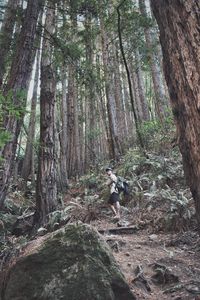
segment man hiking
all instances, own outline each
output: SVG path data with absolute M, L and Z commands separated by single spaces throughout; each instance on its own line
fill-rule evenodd
M 116 189 L 117 177 L 113 172 L 111 168 L 106 168 L 106 172 L 109 178 L 107 182 L 106 183 L 110 188 L 110 196 L 108 202 L 109 205 L 111 209 L 114 214 L 114 219 L 120 219 L 120 206 L 119 199 L 120 201 L 119 192 L 117 188 Z

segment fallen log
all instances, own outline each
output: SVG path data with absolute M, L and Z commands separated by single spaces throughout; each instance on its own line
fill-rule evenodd
M 102 228 L 102 230 L 98 230 L 99 233 L 102 234 L 132 234 L 136 233 L 139 229 L 137 226 L 133 226 L 131 227 L 122 227 L 107 229 L 103 230 Z

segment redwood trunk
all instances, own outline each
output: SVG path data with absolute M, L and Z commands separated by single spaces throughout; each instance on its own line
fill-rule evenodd
M 40 57 L 39 52 L 38 50 L 36 57 L 36 68 L 34 81 L 34 85 L 32 98 L 31 103 L 31 112 L 29 124 L 27 140 L 26 147 L 23 164 L 22 169 L 21 177 L 24 179 L 25 183 L 24 187 L 25 187 L 32 168 L 32 164 L 34 164 L 34 161 L 32 161 L 33 156 L 34 158 L 33 151 L 33 147 L 35 135 L 35 131 L 36 113 L 37 97 L 37 93 L 39 81 L 39 71 Z
M 54 118 L 55 102 L 55 92 L 56 86 L 55 73 L 52 62 L 52 54 L 51 37 L 54 33 L 55 25 L 55 12 L 53 8 L 53 4 L 49 1 L 48 6 L 45 25 L 46 30 L 45 31 L 42 49 L 41 68 L 41 88 L 40 105 L 41 103 L 40 112 L 40 142 L 39 159 L 37 180 L 36 199 L 36 222 L 40 224 L 45 224 L 48 220 L 49 214 L 56 208 L 57 204 L 56 168 L 55 138 L 55 122 Z
M 161 121 L 162 121 L 166 113 L 167 103 L 166 95 L 165 94 L 164 85 L 162 81 L 162 73 L 157 62 L 157 60 L 158 54 L 156 49 L 153 49 L 153 44 L 155 44 L 154 38 L 150 28 L 146 27 L 144 27 L 144 31 L 147 49 L 148 51 L 148 55 L 151 72 L 154 90 L 155 96 L 155 102 L 156 110 L 157 114 Z M 139 5 L 141 13 L 144 18 L 149 18 L 147 11 L 146 3 L 145 0 L 139 0 Z
M 160 31 L 160 38 L 163 52 L 164 66 L 164 70 L 167 83 L 169 90 L 173 113 L 175 118 L 179 140 L 179 145 L 182 155 L 185 174 L 195 202 L 196 212 L 199 234 L 200 232 L 200 143 L 200 14 L 200 4 L 199 0 L 151 0 L 153 11 L 158 23 Z
M 118 137 L 117 129 L 116 110 L 116 105 L 114 91 L 114 86 L 113 75 L 110 64 L 110 59 L 107 45 L 108 43 L 107 34 L 105 28 L 104 20 L 102 12 L 100 14 L 100 29 L 102 48 L 103 69 L 104 73 L 105 87 L 105 91 L 107 102 L 107 109 L 108 115 L 109 129 L 108 144 L 110 160 L 111 159 L 115 158 L 119 158 L 118 157 L 120 153 L 120 147 Z
M 1 53 L 0 58 L 0 88 L 2 85 L 3 81 L 3 77 L 5 73 L 6 67 L 6 60 L 8 56 L 9 51 L 12 40 L 15 22 L 16 21 L 17 9 L 19 5 L 20 0 L 9 0 L 7 4 L 7 8 L 4 17 L 2 25 L 0 35 L 1 33 L 0 44 Z
M 67 166 L 68 174 L 69 178 L 77 176 L 80 172 L 81 167 L 80 166 L 80 150 L 79 139 L 78 116 L 78 95 L 77 74 L 76 69 L 78 64 L 74 61 L 69 64 L 68 71 L 68 85 L 67 108 L 67 128 L 68 132 L 67 137 L 68 138 L 67 145 Z M 71 41 L 76 42 L 77 26 L 77 16 L 75 8 L 72 1 L 70 1 L 70 5 L 71 9 L 70 11 L 71 27 Z
M 42 2 L 42 0 L 34 0 L 36 1 L 29 0 L 27 6 L 26 13 L 21 31 L 17 45 L 17 49 L 15 58 L 12 63 L 10 74 L 7 86 L 5 92 L 5 96 L 12 90 L 12 104 L 14 108 L 20 112 L 19 116 L 11 115 L 7 116 L 4 120 L 4 126 L 5 130 L 9 132 L 11 136 L 10 141 L 6 143 L 1 153 L 3 160 L 0 179 L 0 208 L 2 207 L 8 190 L 9 182 L 12 174 L 12 170 L 17 144 L 18 137 L 20 132 L 23 121 L 25 111 L 26 103 L 26 97 L 30 75 L 31 75 L 31 68 L 32 54 L 35 37 L 37 21 L 39 15 L 40 9 L 40 5 Z
M 60 166 L 61 172 L 61 180 L 62 190 L 65 191 L 67 187 L 68 183 L 67 163 L 67 99 L 66 94 L 67 86 L 66 69 L 66 65 L 64 64 L 61 71 L 62 81 L 62 91 L 61 110 L 62 127 L 60 144 L 61 154 L 60 152 L 61 158 Z

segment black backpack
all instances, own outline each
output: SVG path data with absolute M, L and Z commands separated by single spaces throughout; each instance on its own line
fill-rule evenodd
M 120 176 L 117 176 L 117 180 L 116 185 L 115 187 L 117 188 L 119 193 L 123 192 L 125 196 L 126 195 L 129 195 L 129 186 L 127 182 L 127 180 Z

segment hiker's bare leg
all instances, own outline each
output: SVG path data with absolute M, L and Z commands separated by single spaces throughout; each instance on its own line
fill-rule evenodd
M 116 214 L 119 218 L 120 216 L 120 203 L 117 201 L 115 204 L 115 208 Z
M 111 209 L 115 216 L 117 215 L 117 212 L 114 206 L 115 205 L 109 205 Z

